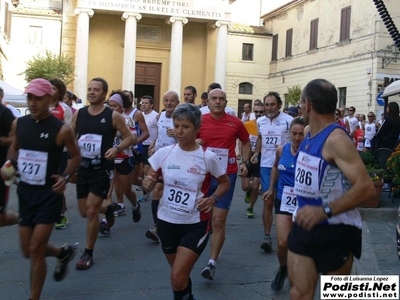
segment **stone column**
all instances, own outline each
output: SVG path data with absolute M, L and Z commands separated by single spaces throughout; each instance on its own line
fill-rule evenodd
M 216 45 L 216 53 L 215 66 L 214 81 L 220 84 L 225 91 L 226 87 L 226 74 L 227 52 L 227 43 L 228 25 L 231 23 L 224 21 L 217 21 L 214 26 L 214 28 L 218 28 L 217 34 Z
M 89 40 L 89 19 L 94 15 L 94 11 L 90 9 L 76 8 L 73 14 L 77 15 L 77 26 L 76 39 L 75 62 L 75 69 L 74 92 L 81 99 L 85 105 L 87 99 L 86 90 L 87 92 L 88 76 L 88 62 Z
M 130 13 L 124 12 L 121 19 L 126 21 L 125 26 L 124 49 L 123 71 L 122 80 L 122 89 L 134 91 L 135 85 L 135 73 L 136 51 L 137 29 L 137 23 L 142 17 L 142 15 L 137 13 Z
M 169 90 L 173 90 L 180 94 L 181 87 L 182 69 L 182 59 L 183 37 L 183 25 L 187 24 L 188 19 L 183 17 L 172 17 L 167 20 L 167 24 L 172 24 L 171 45 L 170 57 L 169 78 Z

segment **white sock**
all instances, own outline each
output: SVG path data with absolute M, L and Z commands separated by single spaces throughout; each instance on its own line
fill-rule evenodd
M 215 267 L 217 262 L 215 260 L 211 259 L 209 260 L 209 264 L 210 264 Z
M 107 223 L 107 220 L 105 219 L 103 219 L 102 222 Z
M 137 202 L 135 207 L 134 205 L 133 208 L 135 210 L 137 210 L 138 206 Z
M 125 208 L 124 203 L 118 203 L 118 206 L 123 209 Z

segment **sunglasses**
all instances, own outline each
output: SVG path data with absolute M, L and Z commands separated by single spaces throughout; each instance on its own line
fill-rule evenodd
M 375 116 L 368 116 L 368 118 L 373 118 Z
M 340 113 L 335 113 L 335 115 L 340 115 Z
M 264 113 L 264 111 L 262 111 L 254 110 L 254 113 Z
M 349 112 L 353 112 L 355 110 L 348 110 Z

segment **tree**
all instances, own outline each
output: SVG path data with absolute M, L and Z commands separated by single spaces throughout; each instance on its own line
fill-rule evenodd
M 290 104 L 296 106 L 300 99 L 300 98 L 302 91 L 300 84 L 295 86 L 286 88 L 288 89 L 288 92 L 285 98 L 286 101 Z
M 39 54 L 35 56 L 27 62 L 27 69 L 19 75 L 25 74 L 25 80 L 28 82 L 36 78 L 41 78 L 48 79 L 56 77 L 64 81 L 65 84 L 67 85 L 74 80 L 74 68 L 72 58 L 67 56 L 63 54 L 57 55 L 47 50 L 44 55 Z

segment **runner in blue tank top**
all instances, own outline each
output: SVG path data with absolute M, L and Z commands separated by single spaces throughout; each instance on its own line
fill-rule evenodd
M 264 193 L 263 197 L 264 201 L 274 196 L 274 187 L 278 181 L 277 193 L 275 201 L 276 228 L 277 238 L 277 255 L 280 266 L 275 278 L 271 283 L 272 290 L 277 291 L 281 290 L 284 284 L 285 279 L 287 276 L 287 253 L 288 251 L 287 240 L 292 224 L 292 214 L 297 206 L 297 199 L 294 193 L 294 185 L 295 163 L 296 155 L 300 145 L 304 138 L 304 133 L 305 123 L 303 117 L 297 117 L 290 123 L 290 134 L 291 142 L 277 148 L 275 161 L 271 172 L 270 189 Z
M 292 299 L 312 299 L 314 294 L 319 273 L 334 275 L 343 275 L 350 274 L 353 261 L 353 257 L 360 258 L 361 254 L 361 218 L 357 208 L 360 204 L 376 196 L 374 187 L 363 163 L 347 132 L 340 126 L 334 124 L 334 115 L 338 99 L 336 87 L 331 83 L 323 79 L 315 79 L 308 83 L 304 89 L 300 101 L 304 119 L 309 125 L 309 132 L 298 150 L 295 168 L 295 192 L 298 202 L 298 207 L 294 214 L 294 222 L 288 238 L 288 270 L 291 287 L 290 294 Z

